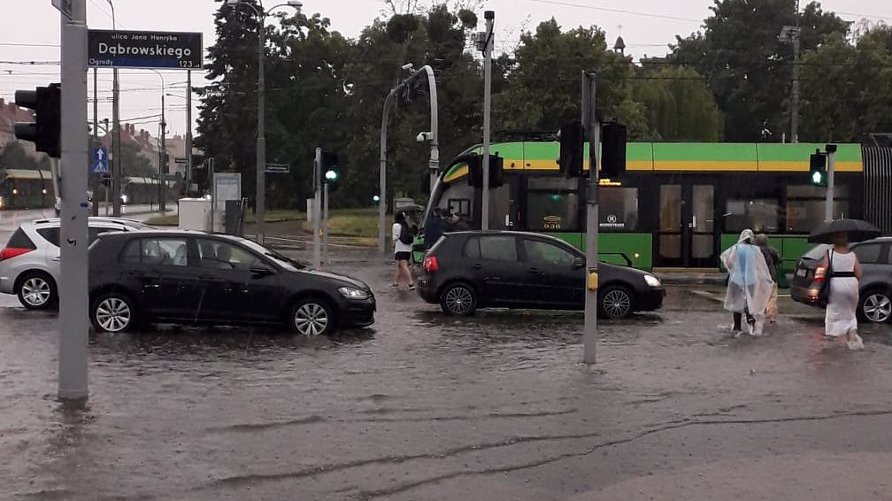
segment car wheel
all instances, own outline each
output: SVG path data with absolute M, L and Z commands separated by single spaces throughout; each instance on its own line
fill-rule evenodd
M 441 308 L 445 313 L 455 316 L 470 316 L 474 314 L 477 306 L 477 298 L 474 289 L 468 285 L 463 283 L 455 283 L 447 286 L 442 292 L 440 298 Z
M 137 322 L 137 310 L 134 303 L 128 296 L 118 293 L 113 292 L 102 295 L 94 302 L 91 311 L 91 319 L 95 329 L 98 331 L 115 333 L 128 331 L 134 328 Z
M 292 308 L 290 319 L 290 327 L 296 332 L 310 338 L 325 334 L 331 333 L 335 328 L 335 318 L 331 306 L 325 301 L 314 298 L 308 298 L 300 301 Z
M 888 322 L 892 316 L 892 299 L 888 293 L 880 291 L 869 291 L 862 294 L 859 302 L 858 311 L 859 315 L 863 320 L 874 323 L 881 323 Z
M 54 281 L 48 274 L 41 272 L 29 272 L 19 280 L 19 284 L 17 288 L 17 295 L 20 302 L 26 309 L 37 310 L 46 309 L 55 305 L 58 299 L 56 285 Z
M 628 318 L 634 312 L 634 299 L 632 294 L 626 287 L 615 285 L 605 287 L 600 295 L 600 310 L 604 317 L 611 319 L 621 319 Z

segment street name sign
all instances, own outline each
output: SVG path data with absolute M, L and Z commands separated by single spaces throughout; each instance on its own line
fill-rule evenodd
M 267 163 L 266 166 L 266 173 L 288 173 L 290 170 L 290 164 L 271 164 Z
M 88 31 L 88 63 L 90 67 L 132 68 L 202 69 L 203 59 L 202 33 L 161 32 L 151 31 L 92 30 Z
M 186 164 L 188 163 L 188 159 L 185 157 L 176 157 L 175 160 L 175 164 Z

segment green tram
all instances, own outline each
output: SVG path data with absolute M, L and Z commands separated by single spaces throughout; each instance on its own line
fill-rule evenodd
M 788 271 L 809 247 L 805 236 L 824 219 L 825 188 L 812 185 L 809 178 L 809 155 L 824 144 L 661 143 L 641 142 L 627 144 L 627 171 L 621 179 L 601 179 L 599 211 L 599 249 L 602 260 L 648 270 L 656 268 L 684 268 L 719 269 L 719 254 L 734 243 L 744 228 L 768 234 L 772 245 L 779 250 Z M 491 189 L 489 229 L 527 231 L 550 234 L 584 250 L 586 201 L 583 178 L 563 178 L 558 169 L 559 144 L 555 142 L 509 142 L 493 144 L 490 151 L 504 158 L 504 185 Z M 433 207 L 452 208 L 471 229 L 480 229 L 482 190 L 468 185 L 468 167 L 462 156 L 483 150 L 478 146 L 464 152 L 444 170 L 435 185 L 425 213 L 425 222 Z M 836 155 L 834 217 L 863 218 L 865 181 L 861 145 L 840 144 Z M 880 206 L 888 206 L 890 195 L 886 194 Z M 423 259 L 423 253 L 415 252 L 415 260 Z M 890 170 L 884 168 L 883 174 L 888 180 Z

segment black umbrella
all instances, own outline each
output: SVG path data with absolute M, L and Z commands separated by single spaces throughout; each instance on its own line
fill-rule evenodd
M 836 234 L 842 233 L 846 234 L 848 242 L 859 242 L 876 238 L 882 235 L 882 231 L 866 221 L 855 219 L 840 219 L 820 224 L 808 237 L 808 242 L 815 243 L 832 243 Z

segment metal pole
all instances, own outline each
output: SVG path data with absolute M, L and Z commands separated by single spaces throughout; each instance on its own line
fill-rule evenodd
M 98 135 L 98 68 L 93 67 L 93 131 L 92 138 L 93 148 L 99 148 Z M 99 216 L 98 189 L 100 182 L 100 178 L 101 174 L 95 172 L 92 176 L 92 183 L 91 181 L 93 195 L 92 208 L 92 216 Z
M 118 68 L 114 67 L 113 72 L 113 137 L 112 151 L 113 155 L 111 191 L 114 195 L 112 199 L 113 208 L 112 212 L 115 217 L 121 217 L 121 202 L 120 197 L 122 177 L 122 161 L 120 149 L 121 144 L 120 129 L 119 100 L 120 102 L 119 87 L 119 75 Z M 113 31 L 116 31 L 116 21 L 115 8 L 112 0 L 106 0 L 111 9 L 113 27 Z
M 192 111 L 191 96 L 192 92 L 191 75 L 191 70 L 187 70 L 186 113 L 186 129 L 185 142 L 186 170 L 185 175 L 186 191 L 191 192 L 192 172 L 192 144 L 193 140 L 192 131 Z
M 797 26 L 792 35 L 792 39 L 794 54 L 793 76 L 792 89 L 792 102 L 791 125 L 791 143 L 798 143 L 799 100 L 800 98 L 799 94 L 800 38 L 800 28 Z M 798 18 L 798 9 L 797 11 L 797 20 Z
M 378 249 L 381 256 L 386 255 L 386 218 L 387 202 L 386 179 L 387 157 L 387 131 L 389 119 L 389 115 L 393 106 L 393 100 L 396 94 L 397 88 L 391 89 L 386 97 L 382 114 L 382 120 L 380 138 L 379 190 L 378 239 Z
M 600 133 L 600 125 L 595 114 L 596 104 L 596 74 L 583 72 L 582 85 L 582 121 L 589 140 L 589 175 L 587 185 L 586 201 L 587 205 L 586 230 L 586 258 L 587 276 L 583 337 L 584 345 L 584 352 L 583 361 L 587 364 L 594 364 L 596 360 L 596 347 L 598 300 L 598 255 L 599 215 L 598 196 L 599 174 L 598 165 Z
M 325 182 L 323 185 L 324 190 L 323 195 L 323 204 L 324 202 L 323 215 L 323 263 L 326 267 L 330 266 L 329 255 L 329 183 Z
M 431 114 L 430 123 L 430 135 L 431 148 L 429 164 L 429 169 L 431 193 L 433 194 L 434 190 L 439 174 L 438 123 L 438 100 L 436 80 L 433 69 L 429 65 L 425 65 L 422 70 L 426 71 L 428 78 L 430 101 L 430 110 Z
M 482 197 L 481 230 L 489 230 L 490 197 L 489 182 L 489 174 L 490 164 L 489 160 L 490 150 L 491 106 L 491 63 L 493 44 L 494 11 L 485 11 L 486 25 L 486 39 L 484 51 L 484 113 L 483 136 L 483 164 Z
M 825 221 L 832 221 L 834 218 L 833 211 L 833 207 L 835 191 L 835 155 L 838 147 L 834 144 L 826 144 L 827 160 L 827 168 L 828 172 L 825 205 Z
M 255 211 L 258 243 L 263 244 L 265 235 L 264 229 L 265 215 L 265 165 L 266 161 L 265 140 L 265 72 L 264 67 L 265 45 L 265 14 L 261 11 L 258 16 L 258 75 L 257 92 L 258 96 L 256 154 L 256 188 Z
M 60 189 L 59 182 L 60 177 L 59 160 L 52 157 L 50 163 L 51 169 L 52 183 L 55 201 L 60 203 L 54 203 L 55 213 L 57 217 L 60 215 L 61 195 L 62 190 Z
M 167 160 L 166 143 L 166 128 L 165 105 L 165 83 L 162 75 L 161 112 L 160 148 L 161 148 L 159 167 L 159 211 L 163 214 L 166 210 L 166 176 L 168 172 L 166 158 Z M 159 71 L 159 76 L 161 76 Z
M 321 270 L 320 241 L 320 231 L 322 215 L 320 213 L 320 192 L 321 176 L 322 154 L 322 147 L 317 147 L 315 151 L 315 156 L 313 174 L 314 197 L 313 202 L 313 245 L 314 267 Z
M 62 182 L 62 199 L 60 231 L 61 258 L 59 326 L 58 397 L 64 400 L 86 400 L 88 396 L 88 253 L 88 204 L 86 198 L 88 175 L 87 159 L 89 138 L 84 125 L 87 121 L 87 47 L 86 0 L 71 0 L 71 20 L 62 16 L 61 69 L 62 80 L 61 101 L 61 157 L 65 172 Z

